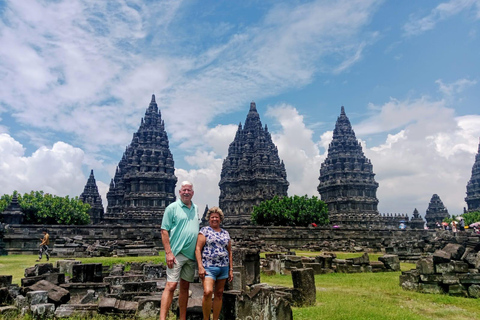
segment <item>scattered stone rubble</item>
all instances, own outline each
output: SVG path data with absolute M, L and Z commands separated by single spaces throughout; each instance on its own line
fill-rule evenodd
M 164 264 L 132 263 L 128 272 L 123 264 L 106 267 L 98 263 L 85 264 L 72 259 L 58 260 L 55 267 L 52 263 L 40 263 L 25 270 L 25 278 L 21 278 L 21 286 L 12 285 L 12 276 L 0 276 L 0 316 L 13 314 L 30 315 L 32 319 L 59 319 L 73 316 L 88 317 L 98 314 L 115 315 L 129 315 L 141 318 L 159 318 L 161 295 L 166 283 Z M 298 268 L 291 271 L 294 288 L 274 287 L 260 283 L 260 257 L 258 249 L 240 249 L 234 248 L 234 281 L 228 284 L 224 292 L 223 319 L 247 320 L 259 314 L 261 320 L 292 320 L 291 306 L 310 306 L 315 304 L 316 291 L 314 277 L 314 270 L 310 268 Z M 202 309 L 203 287 L 199 282 L 190 285 L 190 297 L 187 312 L 187 319 L 202 319 Z M 172 304 L 172 311 L 179 309 L 176 297 Z
M 103 256 L 107 257 L 114 256 L 122 257 L 129 256 L 157 256 L 160 248 L 155 246 L 155 242 L 140 240 L 136 241 L 130 240 L 115 240 L 103 241 L 97 240 L 92 243 L 84 239 L 80 234 L 72 238 L 66 237 L 55 239 L 55 244 L 52 251 L 52 256 L 65 257 L 98 257 Z
M 324 253 L 315 257 L 306 257 L 296 256 L 294 252 L 287 252 L 286 254 L 278 253 L 265 253 L 266 258 L 262 260 L 262 271 L 268 275 L 281 274 L 291 274 L 295 270 L 305 268 L 311 268 L 314 272 L 314 274 L 341 273 L 379 272 L 400 271 L 400 262 L 398 256 L 394 255 L 386 255 L 379 257 L 378 261 L 370 261 L 368 254 L 366 253 L 359 257 L 344 259 L 337 259 L 336 253 Z
M 436 250 L 432 255 L 419 259 L 416 265 L 416 269 L 403 272 L 400 276 L 400 284 L 403 289 L 425 293 L 446 294 L 463 297 L 480 298 L 480 238 L 476 237 L 472 237 L 466 246 L 456 243 L 449 243 L 442 249 Z

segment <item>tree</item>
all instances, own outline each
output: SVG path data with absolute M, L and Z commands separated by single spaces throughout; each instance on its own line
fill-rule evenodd
M 19 193 L 17 195 L 20 207 L 25 215 L 25 223 L 34 224 L 53 224 L 82 225 L 90 223 L 90 217 L 88 213 L 90 205 L 84 203 L 76 197 L 72 199 L 69 196 L 61 197 L 49 194 L 44 194 L 43 191 L 32 191 L 29 193 L 25 193 L 22 197 Z M 0 199 L 0 210 L 4 211 L 11 201 L 12 196 L 8 195 L 3 195 Z
M 296 195 L 292 197 L 284 197 L 280 198 L 276 196 L 273 199 L 264 201 L 254 208 L 251 219 L 254 224 L 263 225 L 296 226 L 307 226 L 312 223 L 316 223 L 318 225 L 325 225 L 329 223 L 326 204 L 314 196 L 309 199 L 307 195 L 303 196 L 298 196 Z

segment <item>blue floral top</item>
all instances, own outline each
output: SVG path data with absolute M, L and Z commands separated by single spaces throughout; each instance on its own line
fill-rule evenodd
M 201 229 L 198 233 L 205 235 L 206 241 L 202 253 L 202 262 L 204 267 L 222 267 L 229 266 L 229 254 L 227 249 L 230 238 L 229 234 L 226 230 L 222 229 L 218 232 L 214 231 L 210 226 L 206 226 Z

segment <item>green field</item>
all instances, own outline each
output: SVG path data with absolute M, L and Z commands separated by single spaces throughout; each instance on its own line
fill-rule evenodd
M 316 275 L 317 301 L 315 307 L 301 308 L 293 308 L 294 320 L 325 319 L 441 319 L 480 319 L 480 301 L 476 299 L 461 298 L 444 295 L 421 294 L 402 290 L 399 284 L 399 271 L 389 273 L 337 274 Z M 14 282 L 18 284 L 23 276 L 23 270 L 35 264 L 36 256 L 1 256 L 0 261 L 0 275 L 10 274 L 14 276 Z M 86 262 L 99 262 L 106 264 L 125 263 L 135 261 L 151 261 L 157 263 L 163 261 L 163 254 L 157 257 L 100 258 L 85 258 L 77 259 Z M 292 286 L 291 277 L 283 275 L 267 276 L 261 274 L 261 281 L 273 285 Z M 361 254 L 350 254 L 338 253 L 339 258 L 358 256 Z M 312 256 L 319 254 L 310 252 L 297 252 L 297 255 Z M 407 270 L 413 268 L 413 264 L 402 264 L 402 270 Z M 380 255 L 371 254 L 369 259 L 376 260 Z M 52 263 L 59 259 L 51 259 Z

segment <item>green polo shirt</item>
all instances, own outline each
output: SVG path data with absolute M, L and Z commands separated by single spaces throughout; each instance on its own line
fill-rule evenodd
M 169 233 L 169 237 L 172 253 L 176 256 L 181 253 L 191 260 L 195 260 L 195 250 L 199 228 L 199 222 L 197 214 L 197 207 L 192 203 L 191 208 L 188 208 L 179 198 L 177 201 L 169 205 L 166 209 L 162 220 L 161 229 L 167 230 Z

